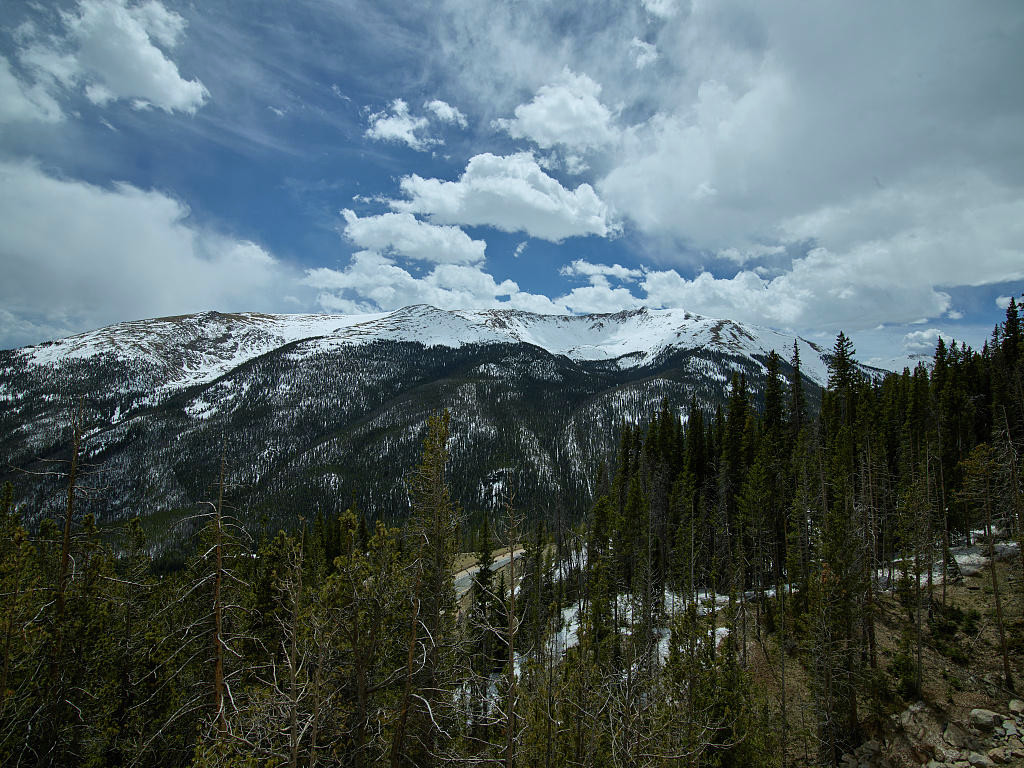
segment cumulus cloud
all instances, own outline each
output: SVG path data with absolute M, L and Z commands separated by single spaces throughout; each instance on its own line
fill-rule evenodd
M 514 138 L 528 139 L 544 150 L 558 145 L 574 150 L 588 150 L 608 145 L 617 140 L 619 133 L 613 124 L 614 115 L 600 100 L 601 86 L 585 74 L 578 75 L 566 68 L 556 81 L 539 88 L 531 102 L 517 106 L 514 111 L 515 118 L 494 120 L 494 125 Z
M 627 268 L 617 264 L 609 265 L 597 264 L 581 259 L 577 259 L 561 268 L 560 272 L 563 276 L 576 277 L 581 276 L 590 279 L 597 277 L 610 277 L 622 281 L 635 281 L 643 276 L 644 271 L 640 269 Z
M 880 317 L 891 323 L 911 323 L 921 318 L 941 315 L 951 307 L 950 295 L 933 287 L 929 279 L 914 276 L 912 268 L 894 259 L 882 248 L 837 256 L 824 249 L 815 249 L 804 257 L 793 261 L 791 269 L 773 277 L 765 277 L 752 270 L 741 270 L 731 277 L 717 277 L 706 270 L 689 279 L 674 269 L 628 269 L 618 265 L 598 265 L 579 260 L 561 270 L 563 275 L 588 279 L 584 296 L 609 308 L 618 299 L 620 309 L 641 304 L 652 307 L 680 307 L 703 314 L 777 327 L 832 329 L 862 329 L 876 326 Z M 609 278 L 636 283 L 631 287 L 611 287 Z M 575 307 L 567 295 L 558 300 Z
M 940 330 L 935 328 L 910 332 L 903 336 L 903 348 L 905 353 L 909 355 L 932 355 L 941 336 L 948 347 L 954 343 L 959 343 L 956 339 Z
M 597 284 L 573 288 L 568 294 L 558 298 L 557 302 L 565 304 L 573 313 L 609 313 L 642 306 L 644 303 L 624 287 L 612 288 L 605 279 L 603 284 L 599 280 Z
M 281 295 L 295 292 L 299 277 L 259 245 L 202 229 L 190 221 L 188 207 L 170 196 L 124 184 L 104 188 L 47 174 L 31 162 L 0 162 L 0 261 L 4 263 L 5 279 L 0 282 L 0 304 L 14 321 L 0 323 L 0 346 L 16 346 L 128 319 L 215 309 L 235 311 L 261 307 L 283 309 Z
M 417 151 L 425 151 L 431 147 L 445 143 L 441 139 L 428 135 L 430 121 L 427 116 L 413 114 L 406 100 L 398 98 L 392 100 L 387 109 L 369 114 L 369 126 L 365 132 L 366 137 L 381 141 L 402 143 Z M 441 123 L 466 128 L 468 124 L 466 117 L 459 109 L 441 100 L 435 99 L 425 103 L 424 107 L 435 120 Z
M 483 261 L 486 244 L 484 240 L 473 240 L 458 227 L 435 225 L 420 221 L 408 213 L 388 213 L 360 218 L 352 210 L 346 209 L 341 212 L 346 222 L 344 235 L 359 248 L 384 254 L 393 253 L 411 259 L 442 264 L 473 264 Z
M 996 14 L 962 14 L 953 9 L 922 21 L 906 8 L 887 7 L 884 31 L 860 9 L 813 10 L 814 24 L 793 24 L 786 8 L 725 4 L 694 4 L 684 19 L 671 19 L 659 41 L 659 50 L 668 61 L 671 87 L 656 93 L 654 115 L 632 126 L 597 187 L 604 198 L 648 234 L 675 237 L 697 251 L 716 251 L 741 263 L 755 244 L 812 242 L 839 256 L 873 248 L 914 263 L 938 285 L 978 284 L 1003 280 L 1010 262 L 1021 259 L 1018 205 L 1024 170 L 1019 162 L 1008 168 L 998 157 L 1015 156 L 1023 147 L 1015 132 L 1024 129 L 1024 116 L 1017 101 L 993 96 L 1022 58 L 995 29 L 1003 23 Z M 983 47 L 955 48 L 966 39 L 998 41 Z M 901 32 L 912 17 L 921 23 L 912 39 Z M 981 136 L 994 139 L 1002 149 L 995 153 Z
M 210 93 L 199 79 L 187 80 L 180 75 L 177 64 L 165 54 L 174 49 L 184 33 L 186 23 L 183 17 L 154 0 L 129 6 L 124 0 L 80 0 L 76 11 L 61 14 L 64 35 L 26 45 L 18 56 L 54 94 L 63 89 L 82 87 L 87 98 L 100 107 L 116 100 L 128 100 L 137 109 L 156 107 L 165 111 L 192 114 L 206 102 Z
M 343 236 L 359 248 L 344 269 L 318 268 L 307 270 L 302 284 L 317 290 L 317 303 L 327 311 L 356 312 L 387 311 L 411 304 L 425 303 L 444 308 L 482 308 L 502 306 L 537 312 L 567 312 L 566 304 L 557 304 L 545 296 L 522 291 L 514 280 L 497 281 L 484 267 L 486 242 L 472 239 L 459 227 L 427 223 L 406 212 L 390 213 L 361 217 L 346 208 L 341 212 L 346 222 Z M 427 274 L 416 275 L 399 262 L 403 259 L 430 263 L 434 265 Z M 525 240 L 517 249 L 517 256 L 525 247 Z
M 402 143 L 418 151 L 423 151 L 440 142 L 440 140 L 420 135 L 428 126 L 429 122 L 426 117 L 412 115 L 406 102 L 401 99 L 394 99 L 385 110 L 373 113 L 369 117 L 369 126 L 365 132 L 366 136 L 376 140 Z
M 574 33 L 542 3 L 493 4 L 478 12 L 466 0 L 447 0 L 441 40 L 460 92 L 506 114 L 498 125 L 516 137 L 551 146 L 550 168 L 563 170 L 560 115 L 573 110 L 544 107 L 582 97 L 562 80 L 565 73 L 583 73 L 602 89 L 592 104 L 617 104 L 614 122 L 595 121 L 618 130 L 615 142 L 591 142 L 585 154 L 594 188 L 667 268 L 658 289 L 706 304 L 727 317 L 746 312 L 764 321 L 859 326 L 954 314 L 947 292 L 958 286 L 998 285 L 1023 278 L 1024 112 L 1012 74 L 1024 68 L 1024 50 L 1005 32 L 1024 21 L 1019 8 L 945 5 L 924 16 L 913 5 L 887 4 L 799 7 L 738 2 L 692 3 L 652 0 L 610 7 L 605 24 Z M 636 68 L 649 44 L 657 53 L 658 79 Z M 509 101 L 523 91 L 535 94 L 526 105 Z M 699 270 L 710 255 L 716 257 L 713 274 Z M 854 295 L 866 300 L 858 313 Z
M 910 323 L 920 318 L 940 315 L 950 307 L 950 295 L 933 287 L 931 280 L 915 278 L 912 268 L 893 259 L 883 250 L 865 249 L 840 258 L 824 249 L 816 249 L 803 258 L 794 261 L 791 270 L 768 280 L 752 271 L 742 270 L 732 277 L 719 278 L 706 271 L 691 279 L 682 278 L 675 270 L 650 271 L 640 283 L 652 301 L 661 306 L 683 306 L 712 316 L 727 317 L 775 326 L 802 328 L 853 329 L 871 327 L 879 322 Z
M 444 123 L 454 124 L 464 129 L 468 124 L 466 117 L 460 110 L 444 101 L 435 99 L 424 104 L 424 107 L 434 115 L 436 119 Z
M 532 236 L 556 242 L 572 236 L 598 235 L 604 237 L 616 234 L 619 228 L 608 207 L 588 183 L 569 190 L 543 171 L 531 153 L 522 153 L 506 156 L 484 153 L 472 157 L 458 181 L 423 178 L 416 174 L 404 177 L 401 182 L 401 189 L 408 199 L 391 201 L 390 205 L 396 211 L 426 215 L 433 223 L 473 226 L 490 226 L 508 232 L 525 232 Z
M 566 307 L 556 305 L 547 297 L 520 291 L 518 284 L 511 280 L 497 281 L 481 267 L 455 264 L 438 264 L 427 275 L 417 278 L 389 258 L 373 251 L 360 251 L 353 254 L 350 264 L 343 270 L 320 268 L 308 270 L 303 283 L 318 290 L 318 304 L 327 311 L 346 312 L 388 311 L 412 304 L 424 303 L 443 308 L 484 308 L 502 306 L 538 312 L 564 312 Z

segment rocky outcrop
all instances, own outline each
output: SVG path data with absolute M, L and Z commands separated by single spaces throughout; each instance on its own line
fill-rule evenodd
M 1024 701 L 1013 699 L 1007 705 L 1008 714 L 981 708 L 972 709 L 965 721 L 950 720 L 940 711 L 919 701 L 892 718 L 883 738 L 866 741 L 851 753 L 844 755 L 842 761 L 843 768 L 893 768 L 897 766 L 917 764 L 929 768 L 991 768 L 1004 765 L 1024 765 Z

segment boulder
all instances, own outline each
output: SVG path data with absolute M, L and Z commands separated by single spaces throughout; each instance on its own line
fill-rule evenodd
M 992 768 L 996 764 L 987 755 L 976 752 L 971 752 L 968 757 L 968 762 L 975 768 Z
M 971 725 L 979 729 L 986 731 L 992 731 L 996 726 L 1001 726 L 1004 718 L 997 713 L 990 710 L 977 708 L 971 710 L 969 717 Z
M 911 752 L 915 759 L 919 763 L 925 763 L 935 757 L 934 750 L 931 745 L 917 742 L 911 742 L 910 746 Z
M 992 748 L 987 752 L 988 757 L 994 762 L 998 764 L 1004 764 L 1009 762 L 1009 758 L 1001 748 Z
M 1009 703 L 1008 707 L 1011 713 L 1016 714 L 1024 714 L 1024 701 L 1017 699 L 1012 699 Z
M 968 733 L 962 727 L 955 723 L 949 722 L 946 727 L 943 734 L 943 738 L 946 743 L 961 749 L 967 746 L 970 738 Z
M 876 739 L 872 739 L 865 742 L 858 748 L 857 752 L 867 755 L 876 755 L 881 753 L 882 749 L 881 745 Z

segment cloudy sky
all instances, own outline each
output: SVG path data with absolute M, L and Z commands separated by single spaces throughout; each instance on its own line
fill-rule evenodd
M 933 348 L 939 334 L 980 347 L 1009 297 L 1024 291 L 1024 2 L 733 2 L 729 0 L 515 0 L 212 2 L 85 0 L 60 4 L 4 1 L 0 37 L 0 348 L 27 344 L 123 320 L 199 311 L 370 312 L 423 302 L 449 308 L 510 307 L 541 312 L 606 312 L 638 306 L 672 307 L 790 330 L 827 344 L 840 328 L 852 335 L 862 360 L 888 361 Z

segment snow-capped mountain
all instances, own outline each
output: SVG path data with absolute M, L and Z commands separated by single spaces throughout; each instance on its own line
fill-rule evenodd
M 548 316 L 509 310 L 448 311 L 421 305 L 374 315 L 201 314 L 125 323 L 36 346 L 0 353 L 0 459 L 7 468 L 30 469 L 39 461 L 67 457 L 76 408 L 83 403 L 83 450 L 102 489 L 87 501 L 101 520 L 186 507 L 208 497 L 223 444 L 238 504 L 276 518 L 339 511 L 353 499 L 375 514 L 400 517 L 407 503 L 402 478 L 415 463 L 424 420 L 432 410 L 446 406 L 452 413 L 451 480 L 456 496 L 468 511 L 499 503 L 505 490 L 515 486 L 521 505 L 558 504 L 573 512 L 586 505 L 598 464 L 611 453 L 621 422 L 642 422 L 664 398 L 683 414 L 692 397 L 708 409 L 723 399 L 734 371 L 744 373 L 755 396 L 759 395 L 771 349 L 788 361 L 796 341 L 811 400 L 828 377 L 825 352 L 813 344 L 778 331 L 698 316 L 681 310 L 637 310 L 604 315 Z M 14 472 L 9 474 L 30 515 L 47 516 L 62 494 L 58 478 Z
M 700 316 L 679 309 L 640 309 L 600 315 L 543 315 L 513 310 L 443 310 L 427 305 L 414 305 L 388 313 L 357 315 L 272 315 L 256 313 L 221 314 L 216 312 L 123 323 L 21 350 L 26 361 L 37 366 L 75 359 L 89 359 L 110 355 L 125 361 L 144 360 L 167 371 L 166 388 L 175 389 L 210 382 L 242 363 L 288 344 L 303 342 L 303 352 L 311 353 L 380 341 L 414 342 L 429 347 L 524 343 L 576 361 L 616 361 L 620 368 L 638 367 L 649 363 L 668 350 L 707 348 L 754 359 L 775 350 L 784 359 L 791 357 L 794 340 L 798 341 L 806 375 L 821 386 L 828 376 L 821 349 L 805 340 L 770 329 Z

